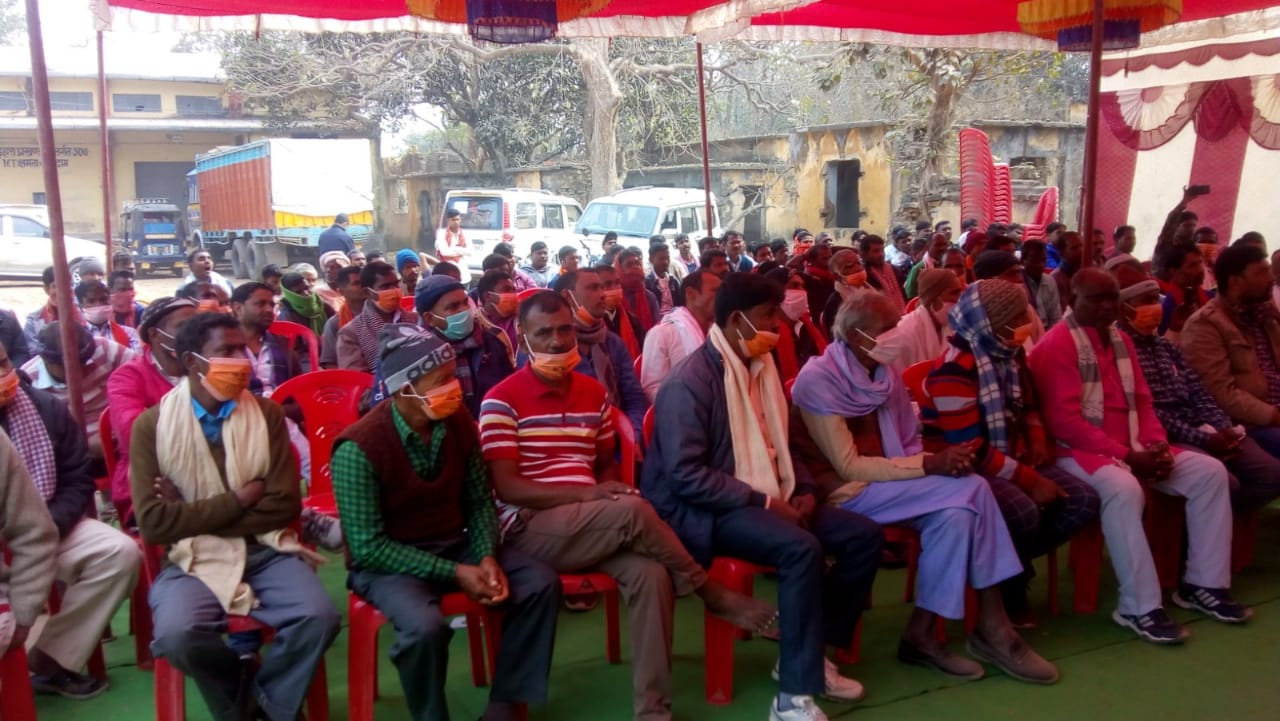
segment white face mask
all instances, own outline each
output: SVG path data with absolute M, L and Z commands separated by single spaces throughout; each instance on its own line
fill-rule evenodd
M 101 325 L 107 322 L 110 317 L 112 309 L 110 305 L 85 307 L 81 309 L 82 314 L 86 322 L 92 325 Z
M 787 289 L 785 292 L 785 298 L 781 305 L 781 309 L 788 318 L 793 321 L 797 321 L 803 315 L 809 313 L 808 298 L 806 291 L 799 289 Z
M 881 365 L 892 365 L 898 358 L 900 354 L 900 349 L 895 347 L 884 347 L 878 344 L 878 339 L 867 334 L 860 329 L 856 329 L 859 334 L 872 343 L 871 347 L 862 346 L 867 355 Z

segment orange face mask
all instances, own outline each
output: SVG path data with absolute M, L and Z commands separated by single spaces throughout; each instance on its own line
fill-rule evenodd
M 525 343 L 530 355 L 530 365 L 541 376 L 553 382 L 558 382 L 569 376 L 579 364 L 581 359 L 578 349 L 576 345 L 566 352 L 562 353 L 537 353 L 532 350 L 526 338 Z
M 207 392 L 220 402 L 226 402 L 237 398 L 249 388 L 252 371 L 252 364 L 248 358 L 205 358 L 198 354 L 194 355 L 208 364 L 208 370 L 200 376 L 202 385 Z
M 1006 325 L 1006 328 L 1012 331 L 1013 336 L 1010 342 L 1010 347 L 1015 348 L 1022 346 L 1032 335 L 1034 327 L 1033 323 L 1029 322 L 1015 327 Z
M 1155 335 L 1163 318 L 1163 307 L 1158 303 L 1138 306 L 1128 306 L 1134 313 L 1134 318 L 1130 320 L 1130 325 L 1142 335 Z
M 845 285 L 851 287 L 860 287 L 865 285 L 868 276 L 867 272 L 864 270 L 859 272 L 846 275 L 842 278 Z
M 492 293 L 488 294 L 495 299 L 495 307 L 498 313 L 503 316 L 509 316 L 515 313 L 518 307 L 518 298 L 516 293 Z
M 748 358 L 758 358 L 771 352 L 779 342 L 779 334 L 775 332 L 759 331 L 743 314 L 743 318 L 755 334 L 749 339 L 745 338 L 739 330 L 739 346 Z
M 15 399 L 19 389 L 19 378 L 16 370 L 11 370 L 0 376 L 0 408 L 8 406 Z
M 623 291 L 620 287 L 604 291 L 604 297 L 606 309 L 610 311 L 615 310 L 621 306 L 623 302 Z
M 433 420 L 441 420 L 454 414 L 460 409 L 464 401 L 464 395 L 460 381 L 456 378 L 451 381 L 439 387 L 432 389 L 421 395 L 410 392 L 403 392 L 406 396 L 418 399 L 422 402 L 426 415 Z
M 379 309 L 386 313 L 392 313 L 399 309 L 402 296 L 402 292 L 399 287 L 380 291 L 375 291 L 376 296 L 375 302 Z
M 220 303 L 216 300 L 206 299 L 197 302 L 197 313 L 207 313 L 211 312 L 216 313 L 220 313 L 224 311 Z
M 572 300 L 572 304 L 575 308 L 574 313 L 577 320 L 581 325 L 588 326 L 592 326 L 598 321 L 587 309 L 578 302 L 574 294 L 570 291 L 570 296 Z

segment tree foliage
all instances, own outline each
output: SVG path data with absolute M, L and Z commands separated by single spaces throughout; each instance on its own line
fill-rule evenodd
M 856 68 L 870 74 L 872 99 L 894 126 L 888 135 L 900 169 L 913 190 L 914 202 L 923 218 L 928 218 L 936 179 L 942 175 L 956 140 L 955 125 L 968 105 L 972 117 L 974 106 L 986 106 L 983 118 L 1009 116 L 1046 118 L 1058 112 L 1065 117 L 1070 102 L 1079 91 L 1080 64 L 1059 53 L 955 50 L 942 48 L 909 48 L 848 43 L 816 72 L 817 85 L 827 92 L 840 86 L 847 71 Z
M 10 45 L 17 41 L 25 33 L 25 13 L 19 5 L 20 0 L 0 0 L 0 45 Z

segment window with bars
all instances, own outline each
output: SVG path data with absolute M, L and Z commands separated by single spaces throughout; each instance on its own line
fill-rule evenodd
M 113 94 L 112 98 L 113 104 L 113 111 L 119 113 L 139 112 L 152 113 L 161 113 L 161 96 L 157 94 Z
M 177 112 L 179 116 L 200 117 L 222 116 L 224 112 L 220 97 L 215 96 L 198 96 L 176 95 Z

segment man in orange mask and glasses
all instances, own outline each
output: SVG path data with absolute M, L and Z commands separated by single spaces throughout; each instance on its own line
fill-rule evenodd
M 366 297 L 363 307 L 353 319 L 338 331 L 337 356 L 338 368 L 374 373 L 378 355 L 378 333 L 387 324 L 401 322 L 401 291 L 399 277 L 394 267 L 382 261 L 374 261 L 366 264 L 361 270 L 360 278 Z
M 252 366 L 245 354 L 245 335 L 234 317 L 203 312 L 179 327 L 173 345 L 187 376 L 158 403 L 140 414 L 132 429 L 130 464 L 132 497 L 139 530 L 146 543 L 166 546 L 168 562 L 152 584 L 149 599 L 154 625 L 153 652 L 194 680 L 214 719 L 264 717 L 281 720 L 297 718 L 318 664 L 339 630 L 340 616 L 308 563 L 318 558 L 302 547 L 291 527 L 300 518 L 300 474 L 280 405 L 249 393 Z M 223 638 L 227 613 L 247 615 L 277 630 L 266 657 L 238 656 Z
M 545 702 L 560 594 L 560 578 L 546 565 L 501 544 L 488 474 L 480 452 L 476 425 L 465 404 L 455 345 L 441 334 L 405 324 L 386 325 L 379 334 L 379 371 L 391 395 L 339 436 L 333 459 L 334 489 L 351 556 L 349 587 L 385 615 L 398 632 L 390 655 L 399 673 L 412 719 L 448 719 L 445 686 L 449 639 L 453 632 L 438 603 L 445 593 L 460 591 L 482 605 L 503 608 L 504 619 L 489 704 L 481 718 L 491 721 L 517 718 L 519 704 Z M 465 307 L 463 286 L 454 282 L 455 291 Z M 441 275 L 427 279 L 439 284 Z
M 1133 340 L 1136 358 L 1151 390 L 1153 410 L 1173 443 L 1197 449 L 1222 461 L 1236 481 L 1231 483 L 1233 501 L 1236 508 L 1246 510 L 1260 508 L 1280 496 L 1280 461 L 1235 425 L 1186 361 L 1180 348 L 1157 333 L 1162 317 L 1160 286 L 1145 271 L 1133 266 L 1119 266 L 1113 272 L 1120 284 L 1121 313 L 1118 327 Z

